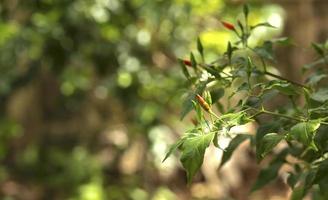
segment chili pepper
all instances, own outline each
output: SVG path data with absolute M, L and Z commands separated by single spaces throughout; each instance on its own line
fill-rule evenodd
M 233 24 L 227 22 L 221 21 L 222 25 L 226 28 L 230 30 L 235 31 L 235 28 Z
M 203 97 L 198 94 L 197 93 L 196 98 L 198 102 L 204 110 L 209 111 L 210 111 L 210 105 L 205 101 Z
M 183 60 L 183 63 L 188 66 L 192 66 L 192 65 L 191 61 L 187 60 Z

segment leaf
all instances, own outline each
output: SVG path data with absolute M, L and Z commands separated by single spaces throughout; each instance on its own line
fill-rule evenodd
M 249 90 L 249 84 L 246 82 L 245 82 L 241 84 L 237 89 L 235 93 L 237 93 L 241 91 L 246 90 L 246 91 Z
M 191 183 L 192 179 L 196 173 L 200 168 L 203 162 L 205 151 L 213 139 L 214 135 L 214 133 L 210 133 L 208 134 L 193 134 L 189 137 L 187 137 L 182 146 L 182 152 L 180 160 L 183 166 L 187 173 L 187 183 Z
M 205 91 L 204 94 L 204 98 L 206 102 L 210 105 L 212 105 L 213 102 L 212 101 L 211 93 L 209 91 Z
M 323 179 L 328 178 L 328 159 L 325 160 L 321 162 L 320 163 L 318 169 L 318 170 L 315 176 L 314 181 L 316 183 L 320 182 Z
M 246 4 L 244 4 L 243 8 L 243 12 L 246 19 L 248 18 L 249 10 L 248 5 Z
M 203 121 L 204 117 L 202 109 L 200 105 L 194 101 L 192 100 L 193 105 L 196 112 L 196 115 L 198 123 L 201 123 Z
M 328 130 L 328 126 L 320 126 L 319 130 L 318 128 L 316 135 L 315 133 L 315 138 L 314 138 L 316 146 L 323 152 L 323 151 L 327 151 L 328 149 L 328 133 L 327 135 Z M 325 110 L 328 111 L 327 107 Z M 328 168 L 327 169 L 328 171 Z
M 277 178 L 278 172 L 281 167 L 283 163 L 282 161 L 278 161 L 276 162 L 268 164 L 270 165 L 266 168 L 261 170 L 258 176 L 256 181 L 251 190 L 252 192 L 261 188 L 276 178 Z
M 310 69 L 318 65 L 326 63 L 325 62 L 325 58 L 320 58 L 322 59 L 319 59 L 311 63 L 307 64 L 306 63 L 303 67 L 303 71 L 306 70 Z
M 171 145 L 168 151 L 165 156 L 165 157 L 162 162 L 164 162 L 173 152 L 183 144 L 186 138 L 184 137 L 181 138 L 175 143 Z
M 233 126 L 242 125 L 253 121 L 253 119 L 249 118 L 245 112 L 243 111 L 239 111 L 241 112 L 232 113 L 228 113 L 221 116 L 220 119 L 226 122 L 229 126 Z
M 232 55 L 233 51 L 232 45 L 231 44 L 229 40 L 227 48 L 227 53 L 229 61 L 231 62 Z
M 270 41 L 276 44 L 288 46 L 289 45 L 293 45 L 293 43 L 290 38 L 286 37 L 283 37 L 279 38 L 273 39 Z
M 326 88 L 324 89 L 320 89 L 316 92 L 310 95 L 310 98 L 316 101 L 320 102 L 324 102 L 328 100 L 328 89 Z
M 262 99 L 258 97 L 252 96 L 247 97 L 249 98 L 243 99 L 243 104 L 241 105 L 245 106 L 246 105 L 248 107 L 258 108 L 261 105 Z
M 212 102 L 215 103 L 222 97 L 223 97 L 225 92 L 223 88 L 216 88 L 218 89 L 214 89 L 210 91 L 212 99 Z
M 189 79 L 190 77 L 190 75 L 183 61 L 184 60 L 180 60 L 179 62 L 182 69 L 182 71 L 186 78 Z
M 275 62 L 273 54 L 272 42 L 268 41 L 265 41 L 263 45 L 264 46 L 258 47 L 257 47 L 254 49 L 257 54 L 263 58 L 268 59 L 266 60 L 270 60 L 274 62 Z
M 269 133 L 265 135 L 264 136 L 261 141 L 257 149 L 256 150 L 256 157 L 260 160 L 266 156 L 284 137 L 285 136 L 279 135 L 276 133 Z
M 189 93 L 187 97 L 185 99 L 182 105 L 182 108 L 180 116 L 180 120 L 182 120 L 192 109 L 193 108 L 192 99 L 194 99 L 195 95 L 194 93 Z
M 260 148 L 259 146 L 263 138 L 266 134 L 274 132 L 278 132 L 281 125 L 280 123 L 273 121 L 275 122 L 272 122 L 267 124 L 259 125 L 261 126 L 257 129 L 256 136 L 256 148 Z
M 293 191 L 290 199 L 293 200 L 302 200 L 305 194 L 305 190 L 304 186 L 301 185 L 295 188 L 294 189 Z
M 323 79 L 327 77 L 327 75 L 325 74 L 315 74 L 311 76 L 310 76 L 307 81 L 308 84 L 311 85 L 315 85 Z
M 205 81 L 198 84 L 196 89 L 195 92 L 189 92 L 187 96 L 184 100 L 182 106 L 182 108 L 180 116 L 180 120 L 181 120 L 191 111 L 193 107 L 192 100 L 194 100 L 197 93 L 198 94 L 202 94 L 206 86 L 207 82 Z
M 295 188 L 294 187 L 296 184 L 300 176 L 301 175 L 290 173 L 289 174 L 287 179 L 287 183 L 291 188 Z
M 312 43 L 312 46 L 317 53 L 321 56 L 324 56 L 324 51 L 323 46 L 315 43 Z
M 242 36 L 244 33 L 244 28 L 240 21 L 238 19 L 237 23 L 240 28 L 242 32 Z
M 254 30 L 255 28 L 262 27 L 276 28 L 278 28 L 272 25 L 267 22 L 263 22 L 265 23 L 260 23 L 253 26 L 251 26 L 251 30 Z
M 215 147 L 219 147 L 218 140 L 218 132 L 215 132 L 214 134 L 213 143 Z
M 220 165 L 221 168 L 231 157 L 233 153 L 240 144 L 247 139 L 251 138 L 251 135 L 243 134 L 239 134 L 233 138 L 230 142 L 227 148 L 224 150 Z
M 219 79 L 220 77 L 221 79 L 221 76 L 219 72 L 220 71 L 218 71 L 213 67 L 215 66 L 203 66 L 204 69 L 209 73 L 215 77 Z
M 327 191 L 328 185 L 328 177 L 325 177 L 325 179 L 321 180 L 318 185 L 319 185 L 320 191 L 321 196 L 322 196 L 321 200 L 325 200 L 328 199 L 328 189 Z
M 254 68 L 252 61 L 250 57 L 248 57 L 247 60 L 247 73 L 248 77 L 250 77 L 252 70 L 252 68 Z
M 197 47 L 198 51 L 204 60 L 204 54 L 203 50 L 204 52 L 203 46 L 199 37 L 197 39 Z
M 197 67 L 197 62 L 193 53 L 191 51 L 190 56 L 190 61 L 192 65 L 192 66 L 194 69 L 195 71 Z
M 274 81 L 270 81 L 268 85 L 264 88 L 266 90 L 275 89 L 282 93 L 286 95 L 293 95 L 297 94 L 297 89 L 291 84 L 286 81 L 278 80 L 272 80 Z
M 316 148 L 313 142 L 314 134 L 314 132 L 318 129 L 320 125 L 320 121 L 318 120 L 313 120 L 311 121 L 305 122 L 301 122 L 293 126 L 290 131 L 290 135 L 295 139 L 300 142 L 306 146 L 312 146 L 312 148 Z

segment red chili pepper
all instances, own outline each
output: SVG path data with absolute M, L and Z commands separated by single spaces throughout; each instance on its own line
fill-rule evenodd
M 192 65 L 191 61 L 187 60 L 183 60 L 183 63 L 188 66 L 192 66 Z
M 222 25 L 226 28 L 230 30 L 235 31 L 235 28 L 233 24 L 227 22 L 221 21 Z
M 210 111 L 210 105 L 205 101 L 203 97 L 198 94 L 197 93 L 196 98 L 198 102 L 204 110 L 209 111 Z

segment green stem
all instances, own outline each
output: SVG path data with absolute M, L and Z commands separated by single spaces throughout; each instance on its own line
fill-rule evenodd
M 211 110 L 210 110 L 208 111 L 210 115 L 215 117 L 223 124 L 228 124 L 224 121 Z
M 262 63 L 263 69 L 266 73 L 267 71 L 267 69 L 266 64 L 264 59 L 260 56 L 260 59 Z
M 273 115 L 276 116 L 285 118 L 297 121 L 301 121 L 299 122 L 303 121 L 303 120 L 289 116 L 290 115 L 286 115 L 279 113 L 273 112 L 265 110 L 261 111 L 265 114 Z
M 260 110 L 255 108 L 251 108 L 256 111 L 258 112 L 256 113 L 252 116 L 252 118 L 257 116 L 261 114 L 265 114 L 281 117 L 286 118 L 292 120 L 301 122 L 304 121 L 304 120 L 292 117 L 292 116 L 287 115 L 279 113 L 273 112 L 263 109 Z
M 286 81 L 293 84 L 298 86 L 301 87 L 309 89 L 309 87 L 297 82 L 290 80 L 280 76 L 267 71 L 262 72 L 266 75 L 268 75 L 275 78 Z
M 209 112 L 211 115 L 212 116 L 216 117 L 217 119 L 221 119 L 211 110 Z
M 262 73 L 266 75 L 268 75 L 275 78 L 286 81 L 295 85 L 301 87 L 309 89 L 309 87 L 300 83 L 296 82 L 280 76 L 267 71 L 266 63 L 265 62 L 261 55 L 258 54 L 253 48 L 249 47 L 246 47 L 255 53 L 260 59 L 262 63 L 264 71 Z

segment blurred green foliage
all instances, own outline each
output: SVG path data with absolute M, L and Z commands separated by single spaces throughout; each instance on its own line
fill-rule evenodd
M 237 3 L 219 0 L 193 1 L 179 0 L 44 0 L 0 0 L 0 161 L 0 193 L 3 199 L 66 199 L 79 200 L 124 199 L 177 199 L 177 195 L 167 187 L 165 181 L 160 180 L 161 161 L 169 143 L 174 140 L 182 125 L 178 122 L 181 91 L 177 89 L 184 83 L 176 58 L 186 57 L 190 49 L 196 49 L 195 39 L 199 36 L 208 50 L 209 60 L 218 52 L 223 52 L 227 41 L 231 36 L 225 32 L 219 22 L 220 18 L 231 19 L 237 12 Z M 280 23 L 282 11 L 276 6 L 268 5 L 264 6 L 255 1 L 253 14 L 249 18 L 255 22 L 272 17 L 275 22 Z M 136 158 L 140 166 L 131 171 L 124 172 L 125 161 L 136 155 L 124 156 L 132 151 L 140 150 L 141 157 Z M 260 42 L 262 37 L 267 36 L 267 32 L 259 32 L 254 42 Z M 277 34 L 280 30 L 271 33 Z

